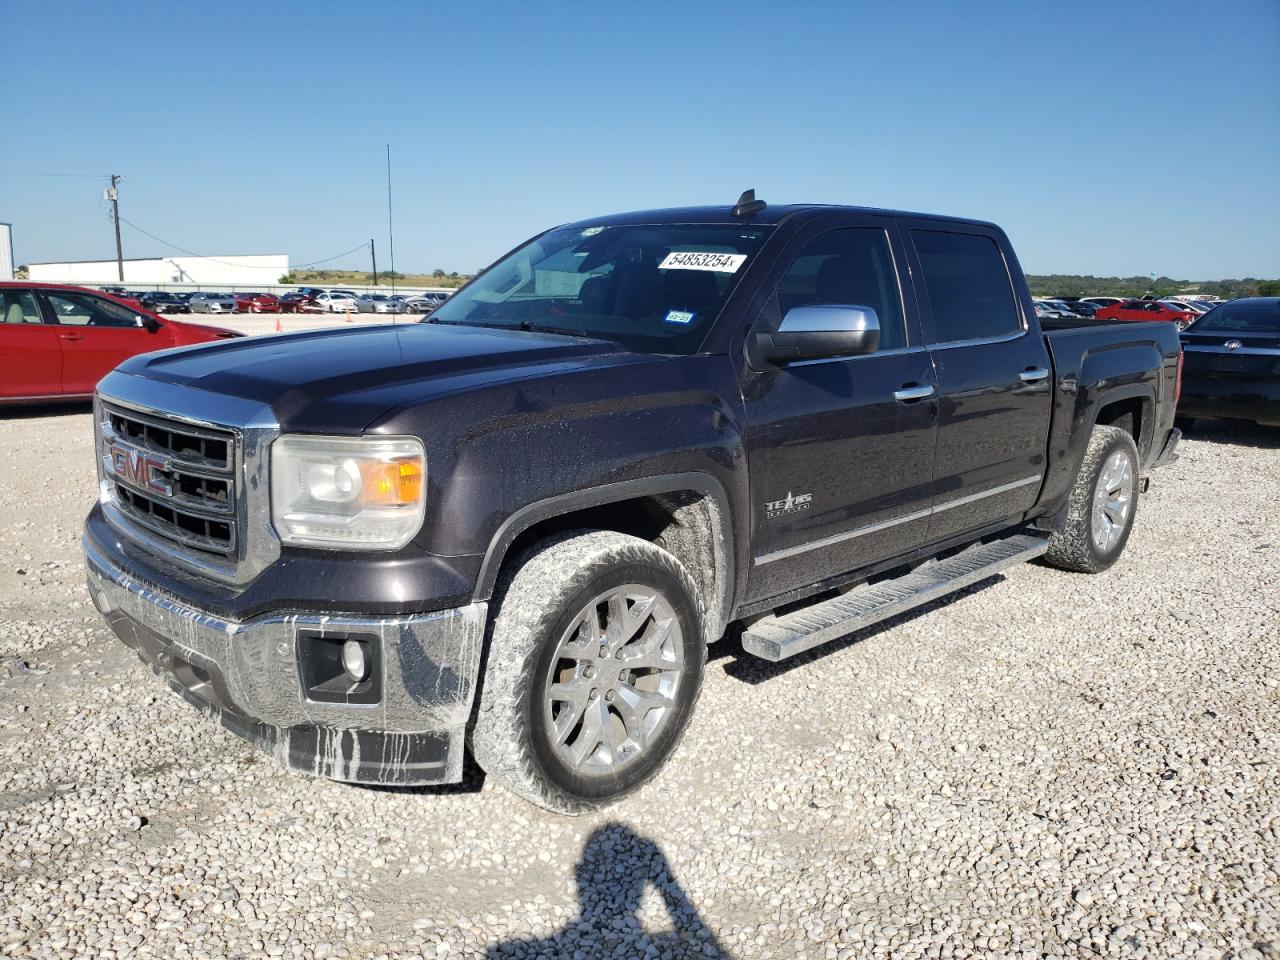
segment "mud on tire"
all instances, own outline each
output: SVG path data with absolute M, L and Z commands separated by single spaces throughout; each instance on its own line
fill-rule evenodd
M 493 602 L 488 650 L 470 742 L 473 756 L 490 777 L 523 798 L 559 813 L 578 813 L 604 806 L 641 787 L 659 771 L 678 745 L 699 695 L 706 655 L 703 606 L 692 578 L 674 556 L 647 541 L 611 531 L 575 531 L 544 541 L 515 560 L 500 578 Z M 592 749 L 591 740 L 599 732 L 600 747 Z M 622 635 L 634 630 L 632 641 Z
M 1054 566 L 1075 572 L 1098 573 L 1108 569 L 1121 555 L 1132 530 L 1138 504 L 1138 452 L 1132 436 L 1122 428 L 1111 426 L 1094 426 L 1081 467 L 1071 492 L 1067 518 L 1062 528 L 1051 536 L 1045 560 Z M 1127 462 L 1130 483 L 1121 526 L 1108 521 L 1101 525 L 1108 531 L 1105 537 L 1095 536 L 1095 510 L 1099 485 L 1105 482 L 1116 482 L 1115 463 Z M 1117 509 L 1103 510 L 1104 517 L 1121 515 Z M 1114 503 L 1117 498 L 1109 498 L 1107 503 Z

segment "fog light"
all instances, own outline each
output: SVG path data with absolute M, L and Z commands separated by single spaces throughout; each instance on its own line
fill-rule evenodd
M 342 665 L 349 679 L 356 684 L 362 682 L 367 678 L 369 670 L 368 659 L 365 654 L 364 646 L 359 640 L 349 639 L 342 646 Z

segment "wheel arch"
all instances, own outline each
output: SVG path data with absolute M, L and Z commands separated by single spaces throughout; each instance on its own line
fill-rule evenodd
M 574 528 L 606 529 L 639 537 L 663 547 L 683 563 L 703 594 L 708 642 L 718 639 L 727 627 L 733 602 L 735 579 L 732 521 L 725 489 L 714 477 L 703 473 L 684 473 L 622 481 L 580 490 L 528 504 L 508 517 L 493 536 L 483 558 L 473 600 L 490 600 L 505 562 L 526 547 L 552 534 Z

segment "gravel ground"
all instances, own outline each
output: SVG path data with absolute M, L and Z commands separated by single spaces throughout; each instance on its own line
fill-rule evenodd
M 1108 574 L 1090 578 L 1029 564 L 952 599 L 779 667 L 745 660 L 729 640 L 715 646 L 697 716 L 675 760 L 649 788 L 603 814 L 568 819 L 545 813 L 470 775 L 461 788 L 366 790 L 286 772 L 173 697 L 98 621 L 82 586 L 78 526 L 93 497 L 89 413 L 75 408 L 10 414 L 0 422 L 6 452 L 0 470 L 0 956 L 26 957 L 711 956 L 761 957 L 1176 956 L 1249 960 L 1280 955 L 1280 432 L 1237 426 L 1205 428 L 1184 442 L 1182 460 L 1157 474 L 1124 559 Z

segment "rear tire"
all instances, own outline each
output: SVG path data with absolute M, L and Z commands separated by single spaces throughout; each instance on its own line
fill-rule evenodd
M 1132 436 L 1125 430 L 1112 426 L 1094 426 L 1082 464 L 1071 493 L 1067 519 L 1062 528 L 1051 536 L 1045 560 L 1053 566 L 1076 572 L 1099 573 L 1113 565 L 1123 552 L 1132 529 L 1138 503 L 1138 452 Z
M 491 635 L 470 747 L 477 762 L 499 784 L 535 804 L 560 813 L 574 814 L 600 808 L 634 791 L 656 775 L 674 751 L 690 719 L 699 694 L 706 655 L 703 611 L 697 589 L 687 571 L 672 555 L 645 540 L 609 531 L 577 531 L 546 541 L 523 555 L 500 580 L 493 605 Z

